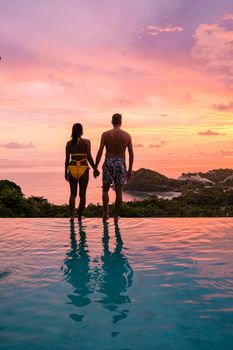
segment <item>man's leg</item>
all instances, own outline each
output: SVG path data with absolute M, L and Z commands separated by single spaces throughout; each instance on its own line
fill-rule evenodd
M 118 222 L 118 218 L 121 205 L 122 201 L 122 187 L 124 186 L 120 185 L 115 185 L 115 189 L 116 197 L 115 204 L 114 219 L 114 223 L 117 224 Z
M 103 222 L 106 222 L 109 218 L 108 211 L 109 207 L 108 209 L 109 199 L 109 191 L 110 185 L 105 183 L 103 183 L 102 193 L 103 207 Z

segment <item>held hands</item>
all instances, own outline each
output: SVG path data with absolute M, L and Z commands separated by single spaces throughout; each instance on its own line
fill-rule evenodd
M 128 170 L 126 176 L 126 178 L 127 180 L 131 178 L 132 174 L 132 170 Z
M 95 170 L 94 168 L 93 174 L 94 178 L 97 178 L 100 174 L 99 170 L 96 168 Z

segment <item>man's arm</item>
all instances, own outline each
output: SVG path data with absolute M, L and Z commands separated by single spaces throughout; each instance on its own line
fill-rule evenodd
M 68 141 L 66 145 L 65 156 L 65 178 L 67 182 L 68 180 L 68 167 L 70 159 L 70 154 Z
M 97 169 L 100 162 L 103 152 L 104 147 L 105 145 L 104 134 L 102 134 L 101 138 L 100 145 L 96 158 L 96 167 Z
M 132 175 L 132 170 L 134 158 L 133 148 L 132 141 L 131 136 L 127 147 L 128 148 L 129 158 L 129 165 L 127 173 L 127 179 L 129 179 Z

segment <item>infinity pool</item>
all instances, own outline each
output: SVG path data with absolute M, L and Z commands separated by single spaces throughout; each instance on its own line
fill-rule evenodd
M 219 350 L 232 349 L 233 345 L 233 219 L 121 219 L 118 229 L 111 224 L 103 225 L 99 219 L 87 219 L 81 228 L 77 223 L 71 226 L 67 219 L 0 219 L 0 349 L 19 350 L 70 349 L 95 350 L 169 350 L 214 349 Z

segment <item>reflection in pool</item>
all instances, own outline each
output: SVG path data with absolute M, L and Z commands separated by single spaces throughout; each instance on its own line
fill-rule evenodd
M 106 308 L 113 312 L 112 320 L 113 324 L 122 319 L 126 318 L 129 311 L 125 308 L 119 309 L 120 306 L 131 302 L 127 292 L 128 288 L 132 285 L 133 271 L 125 255 L 122 253 L 123 243 L 119 227 L 115 225 L 115 235 L 116 241 L 113 253 L 109 249 L 109 228 L 108 224 L 103 224 L 103 236 L 102 238 L 103 252 L 100 258 L 101 267 L 95 259 L 96 266 L 91 268 L 90 263 L 91 259 L 89 255 L 86 233 L 81 225 L 79 225 L 79 233 L 78 242 L 76 236 L 75 226 L 72 222 L 70 225 L 70 237 L 71 249 L 67 252 L 67 256 L 64 262 L 66 267 L 63 270 L 67 282 L 71 284 L 73 288 L 73 293 L 68 295 L 69 302 L 78 307 L 80 313 L 82 307 L 86 306 L 92 302 L 91 296 L 95 291 L 99 291 L 102 295 L 101 299 L 93 301 L 101 303 Z M 79 313 L 74 313 L 69 316 L 74 320 L 78 322 L 83 320 L 85 314 Z
M 233 237 L 233 219 L 138 219 L 121 219 L 119 227 L 112 225 L 103 225 L 99 219 L 87 219 L 84 225 L 71 224 L 65 219 L 1 219 L 0 252 L 0 350 L 45 350 L 49 349 L 64 350 L 88 349 L 115 350 L 166 350 L 193 350 L 232 349 L 233 337 L 233 261 L 232 257 Z

